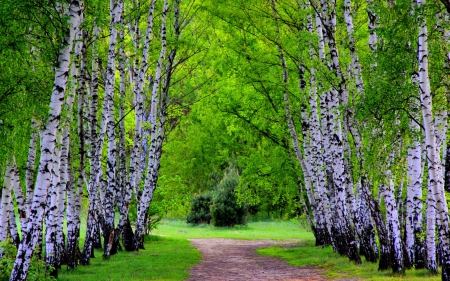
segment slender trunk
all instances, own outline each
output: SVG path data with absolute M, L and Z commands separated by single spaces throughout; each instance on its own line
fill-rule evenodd
M 28 153 L 28 157 L 27 161 L 25 178 L 26 190 L 26 197 L 27 217 L 29 217 L 31 212 L 32 201 L 34 189 L 35 177 L 35 170 L 36 150 L 37 142 L 39 135 L 37 122 L 33 118 L 31 126 L 32 134 L 30 141 Z M 26 223 L 25 225 L 21 225 L 23 233 L 26 229 Z
M 332 89 L 329 94 L 328 107 L 329 122 L 328 123 L 328 130 L 332 133 L 329 143 L 329 147 L 324 149 L 329 149 L 331 158 L 333 184 L 335 189 L 336 205 L 335 211 L 336 219 L 334 225 L 337 243 L 335 243 L 337 250 L 340 254 L 346 254 L 350 260 L 361 263 L 355 234 L 350 222 L 349 215 L 346 204 L 347 199 L 346 188 L 349 181 L 349 175 L 344 166 L 344 153 L 341 120 L 339 109 L 339 103 L 348 96 L 348 91 L 346 82 L 343 76 L 339 60 L 339 54 L 335 38 L 336 19 L 334 7 L 327 7 L 326 1 L 322 1 L 322 10 L 321 17 L 325 32 L 329 50 L 329 54 L 331 59 L 330 70 L 332 70 L 339 83 L 336 89 Z
M 424 268 L 425 264 L 424 255 L 424 245 L 421 237 L 423 232 L 422 227 L 422 182 L 423 180 L 421 164 L 421 141 L 417 140 L 413 140 L 412 144 L 408 148 L 408 153 L 407 157 L 408 165 L 408 169 L 407 173 L 408 177 L 408 186 L 406 202 L 406 220 L 405 233 L 406 239 L 405 243 L 408 251 L 407 251 L 410 259 L 415 268 Z M 420 132 L 419 123 L 418 125 L 413 119 L 410 124 L 411 131 L 416 133 Z
M 159 165 L 157 141 L 158 143 L 158 127 L 162 130 L 162 126 L 158 125 L 158 111 L 157 107 L 159 103 L 158 94 L 162 77 L 163 63 L 165 56 L 167 44 L 166 39 L 166 22 L 168 10 L 168 0 L 165 0 L 163 6 L 161 26 L 161 35 L 162 43 L 160 55 L 157 63 L 155 79 L 153 86 L 152 95 L 150 114 L 151 116 L 151 144 L 150 155 L 148 160 L 147 175 L 144 184 L 144 189 L 138 203 L 138 213 L 136 227 L 133 244 L 136 250 L 143 247 L 143 237 L 145 230 L 147 213 L 151 202 L 158 178 Z
M 11 173 L 10 175 L 11 168 L 9 165 L 6 169 L 5 177 L 6 185 L 2 188 L 1 193 L 0 219 L 0 241 L 6 240 L 9 234 L 11 211 L 10 204 L 12 204 L 12 196 L 11 191 L 12 187 L 11 180 Z
M 358 217 L 357 221 L 361 225 L 355 229 L 360 232 L 358 233 L 360 245 L 360 254 L 365 256 L 366 260 L 370 262 L 376 262 L 378 258 L 378 247 L 376 241 L 375 228 L 372 216 L 369 208 L 369 204 L 365 195 L 362 185 L 361 180 L 356 182 L 357 198 L 357 205 L 356 216 Z
M 386 208 L 386 219 L 389 229 L 392 251 L 393 256 L 392 263 L 393 261 L 392 269 L 394 273 L 404 273 L 405 269 L 404 264 L 403 252 L 401 236 L 401 230 L 398 216 L 399 217 L 394 191 L 394 180 L 390 170 L 388 169 L 385 173 L 386 179 L 389 181 L 387 185 L 381 185 L 381 193 L 383 194 Z
M 99 234 L 98 230 L 101 219 L 101 214 L 99 209 L 100 205 L 98 195 L 98 188 L 100 179 L 101 167 L 100 159 L 103 148 L 103 140 L 106 129 L 106 123 L 102 120 L 99 133 L 97 133 L 98 121 L 97 115 L 98 99 L 98 70 L 99 72 L 97 47 L 94 40 L 93 50 L 92 69 L 91 79 L 90 100 L 89 118 L 88 123 L 90 129 L 88 138 L 90 147 L 89 153 L 90 167 L 90 178 L 88 187 L 89 207 L 86 222 L 86 228 L 85 241 L 81 260 L 81 264 L 85 265 L 89 264 L 91 257 L 94 257 L 94 252 L 93 248 L 96 243 Z M 96 26 L 94 28 L 94 39 L 96 40 L 100 29 Z
M 123 9 L 123 0 L 116 1 L 111 1 L 110 14 L 111 18 L 110 29 L 110 36 L 107 68 L 106 72 L 105 95 L 105 105 L 103 111 L 105 111 L 106 122 L 107 130 L 106 130 L 108 141 L 107 156 L 108 154 L 106 176 L 107 182 L 105 196 L 103 202 L 105 223 L 104 228 L 104 252 L 103 257 L 108 259 L 111 254 L 118 253 L 114 247 L 113 249 L 114 235 L 114 226 L 115 210 L 114 208 L 115 198 L 116 172 L 116 156 L 117 152 L 115 130 L 114 105 L 114 93 L 116 62 L 116 45 L 118 32 L 116 26 L 121 20 L 121 16 Z
M 436 249 L 436 208 L 435 201 L 433 193 L 433 185 L 431 181 L 432 177 L 431 176 L 431 172 L 428 167 L 427 197 L 426 200 L 427 200 L 426 215 L 426 268 L 433 274 L 438 274 L 438 266 L 436 258 L 437 258 Z M 427 161 L 429 166 L 429 161 Z
M 9 205 L 10 210 L 9 223 L 9 235 L 11 238 L 15 246 L 18 247 L 20 242 L 20 238 L 16 221 L 16 217 L 14 209 L 14 204 L 11 195 L 10 199 L 11 201 Z
M 119 127 L 119 129 L 118 162 L 119 160 L 118 182 L 116 190 L 116 197 L 118 209 L 120 214 L 119 223 L 115 231 L 116 232 L 114 245 L 119 245 L 119 236 L 122 235 L 122 243 L 127 251 L 133 251 L 133 235 L 128 216 L 128 209 L 132 191 L 126 180 L 127 176 L 125 146 L 125 131 L 124 112 L 126 83 L 125 64 L 125 58 L 123 42 L 124 36 L 124 32 L 120 31 L 120 40 L 122 44 L 119 50 L 119 60 L 118 67 L 120 75 L 120 90 Z
M 316 240 L 316 245 L 328 245 L 332 242 L 330 241 L 331 233 L 331 224 L 332 226 L 328 196 L 326 193 L 326 188 L 327 184 L 325 171 L 324 168 L 324 160 L 322 152 L 323 148 L 323 144 L 318 111 L 317 88 L 318 88 L 315 77 L 315 68 L 310 68 L 310 76 L 309 105 L 311 110 L 310 119 L 310 130 L 311 144 L 312 162 L 315 176 L 317 179 L 316 191 L 315 193 L 320 215 L 323 216 L 324 224 L 322 227 L 317 229 Z M 314 30 L 313 22 L 310 15 L 308 15 L 308 30 L 310 34 L 313 34 Z M 310 58 L 313 59 L 315 51 L 312 42 L 310 42 Z
M 67 270 L 77 267 L 79 259 L 79 237 L 81 196 L 84 185 L 85 167 L 85 144 L 84 117 L 86 74 L 86 46 L 84 43 L 86 32 L 81 30 L 77 36 L 77 42 L 75 50 L 75 69 L 79 65 L 80 73 L 78 77 L 74 74 L 74 78 L 79 78 L 73 82 L 78 84 L 78 126 L 79 148 L 79 172 L 78 176 L 77 187 L 75 185 L 69 163 L 69 143 L 63 145 L 67 150 L 63 148 L 64 154 L 67 154 L 66 160 L 63 171 L 63 182 L 66 186 L 67 192 L 67 247 L 66 252 Z M 69 142 L 69 131 L 66 127 L 65 132 L 65 139 Z M 73 95 L 75 98 L 75 88 L 73 88 Z
M 135 126 L 134 143 L 131 154 L 129 169 L 129 177 L 125 191 L 124 198 L 124 205 L 128 206 L 132 195 L 132 191 L 134 191 L 135 196 L 139 201 L 140 184 L 139 169 L 139 163 L 141 151 L 143 129 L 141 125 L 144 120 L 143 95 L 143 87 L 145 83 L 145 73 L 147 72 L 149 65 L 148 58 L 151 39 L 153 32 L 154 10 L 156 1 L 152 0 L 150 4 L 147 20 L 147 27 L 144 47 L 142 53 L 141 67 L 138 70 L 138 62 L 136 58 L 135 62 L 134 73 L 136 73 L 134 81 L 135 117 Z M 134 246 L 134 242 L 130 241 L 132 233 L 132 231 L 129 226 L 129 220 L 127 215 L 127 209 L 122 215 L 120 225 L 124 227 L 123 239 L 127 239 L 124 241 L 125 247 L 129 250 L 136 249 Z M 134 42 L 136 51 L 138 47 L 138 31 Z M 137 26 L 135 30 L 139 30 Z
M 432 97 L 430 87 L 430 83 L 428 71 L 428 34 L 425 16 L 421 14 L 420 19 L 420 29 L 418 37 L 419 84 L 420 96 L 422 110 L 423 122 L 427 152 L 428 165 L 431 188 L 430 187 L 431 194 L 428 201 L 427 208 L 436 208 L 438 238 L 440 245 L 440 259 L 442 263 L 442 280 L 450 280 L 450 252 L 449 229 L 448 224 L 449 220 L 443 181 L 442 167 L 440 159 L 440 152 L 436 137 L 433 119 L 433 114 Z M 425 5 L 425 0 L 416 0 L 419 7 Z
M 67 233 L 67 247 L 66 251 L 67 265 L 67 270 L 73 269 L 77 267 L 80 257 L 79 248 L 79 237 L 80 233 L 79 224 L 79 211 L 77 207 L 77 198 L 79 195 L 76 190 L 73 178 L 73 175 L 69 169 L 69 180 L 67 183 Z
M 59 253 L 56 245 L 57 225 L 57 210 L 59 202 L 61 198 L 58 196 L 61 189 L 61 176 L 60 172 L 61 162 L 61 148 L 60 150 L 62 139 L 61 134 L 59 131 L 56 140 L 57 144 L 54 150 L 52 169 L 52 175 L 51 182 L 50 186 L 48 190 L 47 205 L 45 212 L 45 260 L 48 266 L 52 267 L 55 269 L 52 273 L 52 276 L 57 277 L 58 264 L 59 258 Z
M 81 22 L 81 16 L 84 11 L 83 1 L 71 1 L 69 5 L 68 15 L 69 19 L 69 34 L 65 37 L 63 45 L 58 58 L 59 65 L 56 69 L 55 78 L 50 105 L 49 116 L 42 135 L 40 163 L 36 183 L 30 217 L 27 225 L 26 232 L 20 245 L 18 251 L 10 279 L 10 281 L 26 280 L 31 259 L 35 247 L 42 232 L 42 224 L 48 187 L 50 186 L 53 160 L 53 152 L 55 148 L 57 132 L 59 131 L 59 123 L 64 94 L 67 84 L 71 52 L 76 31 Z
M 25 228 L 28 220 L 27 219 L 26 203 L 22 189 L 20 185 L 20 181 L 19 172 L 16 162 L 15 158 L 14 156 L 11 164 L 9 173 L 11 178 L 10 179 L 10 183 L 14 192 L 18 211 L 20 221 L 21 231 L 21 236 L 23 236 L 25 232 L 24 228 Z

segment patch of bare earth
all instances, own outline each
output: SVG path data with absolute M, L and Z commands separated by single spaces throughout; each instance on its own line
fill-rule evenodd
M 296 242 L 288 242 L 268 240 L 245 240 L 223 239 L 191 239 L 191 243 L 202 252 L 202 261 L 188 272 L 192 276 L 186 280 L 193 281 L 266 281 L 270 280 L 297 281 L 325 281 L 328 279 L 323 276 L 323 270 L 311 266 L 305 267 L 296 267 L 288 265 L 286 261 L 275 258 L 260 255 L 255 252 L 256 249 L 269 247 L 274 245 L 293 246 Z M 344 279 L 348 281 L 357 279 Z

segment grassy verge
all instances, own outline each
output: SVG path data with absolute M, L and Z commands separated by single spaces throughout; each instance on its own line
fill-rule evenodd
M 183 221 L 179 221 L 163 220 L 153 232 L 152 234 L 177 238 L 220 238 L 243 239 L 247 240 L 258 239 L 286 240 L 293 239 L 310 240 L 314 238 L 312 233 L 300 227 L 298 221 L 270 221 L 250 222 L 245 226 L 238 225 L 230 228 L 226 227 L 214 227 L 210 225 L 204 225 L 192 226 Z
M 111 256 L 109 260 L 102 259 L 102 250 L 96 251 L 96 258 L 91 259 L 91 264 L 87 266 L 80 266 L 76 269 L 68 272 L 63 267 L 59 274 L 58 280 L 65 281 L 76 281 L 80 280 L 87 281 L 117 281 L 121 280 L 132 281 L 155 280 L 184 280 L 190 276 L 185 272 L 199 262 L 201 258 L 200 252 L 189 244 L 188 240 L 175 238 L 152 236 L 147 236 L 145 244 L 145 249 L 138 252 L 120 252 L 116 255 Z
M 287 240 L 292 239 L 309 240 L 313 239 L 312 233 L 300 228 L 297 222 L 290 221 L 282 222 L 267 221 L 263 222 L 251 222 L 245 226 L 237 226 L 230 228 L 218 228 L 207 225 L 191 226 L 182 221 L 163 220 L 159 225 L 157 229 L 153 231 L 153 236 L 146 237 L 145 249 L 138 252 L 120 252 L 107 260 L 102 259 L 102 250 L 95 251 L 96 258 L 91 259 L 91 264 L 87 266 L 79 266 L 74 270 L 67 272 L 64 266 L 60 271 L 58 280 L 65 281 L 79 280 L 88 281 L 111 281 L 128 280 L 132 281 L 149 280 L 184 280 L 190 276 L 185 272 L 201 260 L 201 253 L 192 246 L 187 239 L 194 238 L 223 238 L 246 239 L 270 239 Z
M 163 220 L 154 232 L 154 236 L 146 237 L 145 249 L 138 252 L 122 252 L 113 256 L 107 261 L 102 258 L 102 251 L 96 251 L 96 258 L 91 259 L 91 266 L 80 266 L 75 270 L 68 272 L 63 268 L 60 272 L 58 280 L 114 281 L 123 280 L 139 281 L 144 280 L 184 280 L 190 276 L 185 272 L 199 262 L 201 258 L 199 251 L 192 247 L 187 239 L 194 238 L 217 238 L 252 239 L 299 240 L 299 246 L 291 248 L 272 247 L 258 250 L 260 254 L 286 259 L 288 263 L 297 266 L 315 266 L 324 269 L 326 278 L 335 279 L 353 277 L 359 277 L 366 280 L 382 281 L 407 280 L 438 281 L 441 277 L 429 275 L 426 270 L 408 270 L 404 276 L 393 276 L 390 271 L 379 272 L 377 269 L 378 265 L 365 262 L 361 265 L 356 265 L 348 261 L 347 257 L 342 257 L 333 252 L 331 247 L 315 247 L 313 234 L 301 228 L 296 221 L 284 221 L 276 222 L 272 221 L 252 222 L 245 226 L 237 226 L 230 228 L 218 228 L 207 225 L 191 226 L 182 221 Z
M 440 276 L 431 275 L 425 270 L 414 270 L 416 269 L 407 270 L 405 276 L 393 275 L 391 271 L 378 271 L 378 264 L 369 263 L 364 261 L 362 265 L 357 265 L 351 262 L 346 258 L 334 253 L 331 247 L 327 247 L 323 248 L 314 246 L 314 240 L 305 241 L 304 245 L 298 247 L 290 248 L 273 247 L 257 250 L 259 254 L 286 259 L 289 264 L 296 266 L 316 266 L 325 270 L 325 277 L 335 279 L 353 277 L 359 277 L 365 280 L 382 281 L 407 280 L 428 281 L 437 281 L 441 279 Z

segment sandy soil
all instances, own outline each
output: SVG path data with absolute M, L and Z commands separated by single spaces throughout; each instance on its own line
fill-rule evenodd
M 285 261 L 279 259 L 258 255 L 255 251 L 256 249 L 269 247 L 275 245 L 293 246 L 296 242 L 284 242 L 268 240 L 250 240 L 218 239 L 191 239 L 191 243 L 202 252 L 202 262 L 187 272 L 192 276 L 186 280 L 193 281 L 265 281 L 272 280 L 295 281 L 324 281 L 329 280 L 322 276 L 323 271 L 314 267 L 296 267 L 288 265 Z M 357 279 L 344 279 L 348 281 Z

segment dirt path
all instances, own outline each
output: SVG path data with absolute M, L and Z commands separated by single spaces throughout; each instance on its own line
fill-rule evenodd
M 285 261 L 278 259 L 259 255 L 254 251 L 259 248 L 269 247 L 273 245 L 292 245 L 296 243 L 292 242 L 281 242 L 269 240 L 250 240 L 218 239 L 191 239 L 191 243 L 201 251 L 202 255 L 202 262 L 188 272 L 192 276 L 186 280 L 193 281 L 260 281 L 276 280 L 291 281 L 326 281 L 327 279 L 322 276 L 323 271 L 313 267 L 295 267 L 288 265 Z

